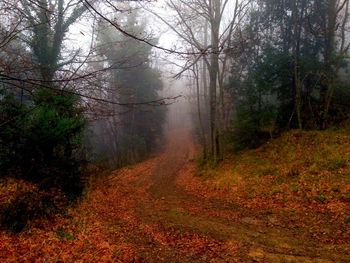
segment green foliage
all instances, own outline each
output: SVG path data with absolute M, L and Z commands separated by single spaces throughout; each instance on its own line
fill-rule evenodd
M 334 102 L 330 105 L 329 114 L 328 112 L 329 123 L 334 126 L 338 126 L 344 122 L 347 121 L 350 115 L 350 86 L 348 83 L 340 82 L 341 83 L 336 83 L 333 87 L 333 91 L 332 102 Z M 348 72 L 345 73 L 348 74 Z
M 12 161 L 16 161 L 17 154 L 22 150 L 23 146 L 21 142 L 21 138 L 23 137 L 23 130 L 25 126 L 26 119 L 26 115 L 30 108 L 25 105 L 22 105 L 16 100 L 12 94 L 8 94 L 2 91 L 1 93 L 0 108 L 0 126 L 1 124 L 0 133 L 0 167 L 3 173 L 6 168 L 10 168 L 12 164 Z
M 332 14 L 336 1 L 321 1 L 288 0 L 284 1 L 276 0 L 255 1 L 257 7 L 251 9 L 250 20 L 244 27 L 243 32 L 254 40 L 247 40 L 246 54 L 238 55 L 239 60 L 250 58 L 248 62 L 239 62 L 244 73 L 237 76 L 237 69 L 233 68 L 233 75 L 238 79 L 239 85 L 231 80 L 229 87 L 236 98 L 237 112 L 234 121 L 234 128 L 233 141 L 236 148 L 252 147 L 258 145 L 262 138 L 266 139 L 265 133 L 269 133 L 271 137 L 281 131 L 295 128 L 312 129 L 324 129 L 335 125 L 339 125 L 349 117 L 350 107 L 350 84 L 348 76 L 346 55 L 339 51 L 336 34 L 341 18 L 335 16 L 335 23 L 329 26 L 329 30 L 323 32 L 324 23 Z M 265 37 L 257 37 L 262 32 Z
M 233 124 L 234 128 L 232 139 L 236 149 L 240 149 L 246 147 L 255 147 L 281 131 L 292 128 L 298 128 L 295 104 L 294 59 L 291 55 L 276 48 L 266 47 L 257 60 L 255 64 L 250 67 L 247 77 L 241 86 L 238 92 L 238 96 L 236 116 Z M 314 129 L 318 127 L 318 112 L 320 101 L 319 95 L 320 85 L 317 73 L 322 65 L 313 55 L 305 51 L 300 58 L 299 65 L 304 86 L 302 93 L 301 115 L 304 127 L 308 129 Z M 349 84 L 343 81 L 339 80 L 333 83 L 331 91 L 332 99 L 328 113 L 327 119 L 328 125 L 338 125 L 349 117 L 350 106 L 349 102 L 350 94 Z
M 235 123 L 234 124 L 233 132 L 230 140 L 234 145 L 234 150 L 240 150 L 246 147 L 250 148 L 254 148 L 258 146 L 264 142 L 272 136 L 273 128 L 273 118 L 274 114 L 273 111 L 267 111 L 269 110 L 259 112 L 251 108 L 245 108 L 245 106 L 241 106 L 238 110 Z
M 280 126 L 285 125 L 287 117 L 290 113 L 290 106 L 292 102 L 289 98 L 288 93 L 290 93 L 291 69 L 291 58 L 287 55 L 279 53 L 272 49 L 266 49 L 265 53 L 263 53 L 258 62 L 251 70 L 250 75 L 239 90 L 237 112 L 234 122 L 234 129 L 232 137 L 234 148 L 238 150 L 247 147 L 257 147 L 263 142 L 272 137 L 279 125 Z
M 31 102 L 23 103 L 19 102 L 12 94 L 5 94 L 1 100 L 0 104 L 1 120 L 2 128 L 0 131 L 0 142 L 1 146 L 0 151 L 1 161 L 0 166 L 2 171 L 8 174 L 12 171 L 18 176 L 36 183 L 45 189 L 58 186 L 69 196 L 73 198 L 81 194 L 83 186 L 80 177 L 82 167 L 81 156 L 79 153 L 82 145 L 82 133 L 85 123 L 80 110 L 76 105 L 78 101 L 76 97 L 68 94 L 60 94 L 53 91 L 43 90 L 38 90 L 35 93 Z
M 74 150 L 79 148 L 82 142 L 82 133 L 85 123 L 80 110 L 76 107 L 77 99 L 75 96 L 69 95 L 56 94 L 53 92 L 39 90 L 35 95 L 34 99 L 35 107 L 29 119 L 30 125 L 30 136 L 28 136 L 40 149 L 42 151 L 47 154 L 46 159 L 49 159 L 54 156 L 63 156 L 67 158 L 71 158 Z

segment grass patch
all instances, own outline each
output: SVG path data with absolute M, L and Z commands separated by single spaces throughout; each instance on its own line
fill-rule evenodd
M 183 209 L 179 208 L 172 208 L 168 211 L 168 215 L 171 217 L 173 217 L 178 218 L 186 215 L 187 214 Z
M 75 239 L 74 235 L 71 233 L 67 232 L 62 228 L 61 227 L 56 230 L 56 235 L 61 239 L 70 241 L 74 241 Z
M 322 193 L 318 195 L 315 197 L 316 202 L 317 201 L 323 203 L 327 200 L 327 196 L 326 198 L 325 194 Z
M 346 192 L 348 193 L 344 193 L 342 196 L 342 197 L 345 201 L 350 202 L 350 192 Z
M 290 131 L 254 150 L 243 150 L 217 167 L 200 167 L 200 175 L 211 184 L 220 189 L 227 190 L 233 189 L 231 194 L 250 197 L 264 197 L 278 194 L 277 198 L 281 201 L 299 200 L 301 202 L 310 202 L 314 200 L 321 203 L 333 200 L 350 200 L 350 195 L 348 191 L 350 180 L 350 133 L 343 129 L 319 131 Z
M 262 166 L 258 165 L 253 173 L 258 176 L 277 176 L 278 174 L 278 172 L 275 165 L 274 167 L 272 164 L 268 164 L 264 166 Z
M 324 169 L 327 169 L 329 171 L 335 171 L 339 169 L 347 166 L 348 162 L 348 158 L 340 157 L 339 158 L 331 159 L 327 160 L 327 162 L 324 167 Z
M 292 183 L 291 187 L 293 192 L 298 192 L 300 190 L 300 186 L 299 183 Z

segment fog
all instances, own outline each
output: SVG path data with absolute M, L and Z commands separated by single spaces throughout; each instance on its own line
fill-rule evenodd
M 18 3 L 8 0 L 1 4 L 0 18 L 2 22 L 0 43 L 2 92 L 6 95 L 13 94 L 27 112 L 43 105 L 41 92 L 58 92 L 68 96 L 76 96 L 77 100 L 71 105 L 73 111 L 77 111 L 85 121 L 84 136 L 81 145 L 89 162 L 106 163 L 111 166 L 120 166 L 146 159 L 163 148 L 173 129 L 186 129 L 193 137 L 204 157 L 218 161 L 223 159 L 226 153 L 236 148 L 255 147 L 285 130 L 293 128 L 322 129 L 343 121 L 347 113 L 348 81 L 347 72 L 349 41 L 348 1 L 335 1 L 321 9 L 317 9 L 317 1 L 297 1 L 296 5 L 291 1 L 266 0 L 262 1 L 248 0 L 236 1 L 230 0 L 101 1 L 92 0 L 76 1 L 32 1 L 24 0 Z M 50 151 L 56 151 L 54 145 Z

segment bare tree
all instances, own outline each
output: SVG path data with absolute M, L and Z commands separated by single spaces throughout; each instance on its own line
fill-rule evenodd
M 232 34 L 235 31 L 244 15 L 244 11 L 249 1 L 236 1 L 232 2 L 227 0 L 192 0 L 188 1 L 182 0 L 169 0 L 167 3 L 169 8 L 175 12 L 176 16 L 171 19 L 163 17 L 155 12 L 150 10 L 151 12 L 168 26 L 189 46 L 189 54 L 193 55 L 185 57 L 188 61 L 183 68 L 177 75 L 177 77 L 181 76 L 185 71 L 193 69 L 193 66 L 200 63 L 201 59 L 203 60 L 207 69 L 209 77 L 209 94 L 208 98 L 210 121 L 209 126 L 210 136 L 210 155 L 215 160 L 221 159 L 223 154 L 222 143 L 223 128 L 221 124 L 224 114 L 224 79 L 227 75 L 226 67 L 228 66 L 228 60 L 226 51 L 230 49 Z M 205 87 L 206 79 L 202 77 L 203 86 Z M 224 18 L 228 22 L 224 24 Z M 203 37 L 203 27 L 205 32 Z M 206 75 L 203 71 L 202 75 Z

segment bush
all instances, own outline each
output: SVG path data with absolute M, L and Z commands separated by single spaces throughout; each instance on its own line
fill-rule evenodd
M 82 136 L 85 123 L 81 110 L 77 106 L 78 98 L 70 94 L 38 89 L 34 94 L 31 100 L 23 103 L 13 95 L 8 93 L 0 97 L 0 122 L 2 126 L 0 130 L 0 169 L 3 173 L 2 176 L 13 175 L 37 184 L 40 193 L 29 193 L 26 199 L 20 196 L 13 204 L 13 212 L 11 206 L 4 208 L 3 215 L 3 223 L 11 228 L 20 229 L 26 221 L 43 213 L 44 201 L 42 193 L 49 192 L 53 189 L 60 189 L 54 193 L 60 194 L 72 201 L 82 194 L 84 185 L 82 176 L 85 162 L 81 153 L 82 145 Z M 32 202 L 37 202 L 38 206 L 32 207 Z
M 232 141 L 235 150 L 240 150 L 244 148 L 255 148 L 259 146 L 266 141 L 272 137 L 276 129 L 275 125 L 276 121 L 276 109 L 274 106 L 267 103 L 263 105 L 263 108 L 257 107 L 254 102 L 242 101 L 238 106 L 236 117 L 233 126 L 233 130 L 231 138 L 231 143 Z
M 262 54 L 255 65 L 250 69 L 250 73 L 237 91 L 236 114 L 233 125 L 233 133 L 232 140 L 236 149 L 258 147 L 281 129 L 286 127 L 293 110 L 292 92 L 291 88 L 292 82 L 292 63 L 293 59 L 288 55 L 267 47 Z

